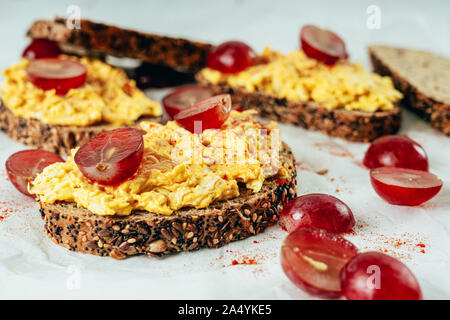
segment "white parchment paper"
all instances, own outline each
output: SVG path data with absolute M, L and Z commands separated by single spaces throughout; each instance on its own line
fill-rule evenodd
M 9 155 L 26 147 L 0 133 L 0 261 L 0 299 L 19 298 L 194 299 L 309 299 L 313 298 L 295 287 L 283 274 L 279 261 L 280 245 L 286 233 L 276 226 L 257 236 L 220 248 L 180 254 L 161 259 L 135 257 L 120 261 L 69 251 L 52 243 L 45 235 L 36 202 L 18 193 L 7 179 L 3 164 Z M 274 48 L 285 52 L 298 48 L 298 31 L 304 23 L 313 23 L 332 29 L 342 35 L 346 42 L 352 59 L 367 64 L 366 47 L 369 43 L 386 43 L 426 49 L 448 55 L 450 51 L 448 18 L 449 4 L 437 1 L 424 2 L 350 1 L 343 2 L 329 1 L 248 1 L 220 1 L 137 1 L 132 7 L 122 1 L 42 1 L 0 2 L 1 45 L 0 68 L 4 69 L 18 59 L 27 42 L 23 35 L 32 21 L 39 18 L 50 18 L 57 14 L 64 15 L 69 4 L 78 4 L 84 17 L 138 29 L 192 38 L 215 43 L 230 39 L 244 39 L 259 51 L 268 43 Z M 450 139 L 436 132 L 410 112 L 404 112 L 401 133 L 406 133 L 426 149 L 430 160 L 430 170 L 444 180 L 444 187 L 436 197 L 423 205 L 413 208 L 392 206 L 380 199 L 372 189 L 367 171 L 360 164 L 368 145 L 348 142 L 287 125 L 280 125 L 283 138 L 293 149 L 298 163 L 299 194 L 322 192 L 336 196 L 352 207 L 357 223 L 354 232 L 344 236 L 363 250 L 379 250 L 400 259 L 417 275 L 426 299 L 450 299 Z M 367 28 L 367 6 L 376 4 L 381 9 L 381 29 L 373 30 Z M 149 96 L 160 99 L 167 90 L 148 91 Z

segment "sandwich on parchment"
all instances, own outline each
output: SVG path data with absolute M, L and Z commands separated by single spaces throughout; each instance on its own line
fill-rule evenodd
M 56 243 L 70 250 L 119 259 L 138 254 L 157 256 L 209 247 L 214 248 L 260 233 L 277 221 L 284 205 L 296 196 L 297 190 L 295 159 L 289 147 L 281 141 L 276 122 L 262 124 L 251 117 L 257 112 L 249 110 L 242 112 L 231 110 L 231 98 L 220 96 L 209 98 L 211 110 L 219 98 L 227 104 L 225 122 L 195 135 L 187 129 L 186 121 L 170 121 L 165 125 L 149 122 L 141 122 L 141 131 L 132 128 L 118 129 L 101 134 L 78 149 L 74 149 L 66 161 L 49 165 L 32 182 L 29 190 L 38 200 L 47 235 Z M 200 113 L 204 113 L 206 104 L 202 103 Z M 204 124 L 213 121 L 213 116 L 209 116 Z M 189 112 L 195 112 L 193 105 Z M 118 161 L 115 155 L 122 155 Z

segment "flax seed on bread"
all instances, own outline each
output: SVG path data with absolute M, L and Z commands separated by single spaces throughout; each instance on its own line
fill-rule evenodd
M 17 141 L 31 147 L 51 151 L 56 153 L 62 156 L 66 156 L 70 155 L 70 150 L 77 146 L 85 143 L 95 136 L 103 132 L 114 129 L 111 125 L 105 123 L 101 124 L 93 125 L 86 127 L 58 125 L 52 125 L 46 124 L 36 119 L 28 119 L 14 115 L 12 111 L 8 109 L 0 99 L 0 130 L 4 131 L 8 136 Z M 133 126 L 138 128 L 141 121 L 147 121 L 160 122 L 162 117 L 141 117 Z
M 164 215 L 147 212 L 134 212 L 128 216 L 100 216 L 92 213 L 88 210 L 66 202 L 50 204 L 39 202 L 41 215 L 45 222 L 45 230 L 48 236 L 56 243 L 70 250 L 102 256 L 110 256 L 117 259 L 139 254 L 145 254 L 149 256 L 160 256 L 185 251 L 191 251 L 203 248 L 215 248 L 220 247 L 230 242 L 243 239 L 259 233 L 277 221 L 284 205 L 297 195 L 297 176 L 294 157 L 289 147 L 283 143 L 283 149 L 280 153 L 282 163 L 288 173 L 288 178 L 280 179 L 276 177 L 268 179 L 258 193 L 253 193 L 249 190 L 241 187 L 239 197 L 230 200 L 216 202 L 204 209 L 184 208 L 175 212 L 171 215 Z
M 312 101 L 302 102 L 289 101 L 283 98 L 279 98 L 260 92 L 248 92 L 241 88 L 237 87 L 232 87 L 224 83 L 214 84 L 205 79 L 201 73 L 197 73 L 196 78 L 200 85 L 211 90 L 214 94 L 229 93 L 232 97 L 233 104 L 237 104 L 241 105 L 243 109 L 257 108 L 262 116 L 274 120 L 299 126 L 307 129 L 320 131 L 329 135 L 346 139 L 352 141 L 369 142 L 383 135 L 390 134 L 397 132 L 399 128 L 401 119 L 401 111 L 399 106 L 395 106 L 393 110 L 387 111 L 366 112 L 364 111 L 349 111 L 342 109 L 336 109 L 330 110 Z
M 412 110 L 429 122 L 431 126 L 447 135 L 450 135 L 450 59 L 429 52 L 379 45 L 374 45 L 369 47 L 369 54 L 374 71 L 382 75 L 386 75 L 392 77 L 395 87 L 405 95 L 404 101 L 405 106 Z

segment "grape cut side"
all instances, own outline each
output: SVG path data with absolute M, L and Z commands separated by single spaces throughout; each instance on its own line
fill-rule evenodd
M 9 179 L 18 191 L 30 197 L 34 197 L 34 195 L 30 194 L 28 190 L 28 186 L 34 179 L 44 168 L 51 164 L 64 161 L 61 157 L 52 152 L 48 151 L 35 149 L 36 150 L 25 150 L 14 153 L 8 158 L 5 164 L 6 169 Z
M 379 196 L 390 204 L 409 206 L 415 206 L 427 201 L 434 197 L 442 188 L 443 182 L 435 175 L 425 171 L 402 168 L 386 167 L 382 167 L 370 170 L 370 175 L 371 183 L 374 189 Z
M 140 130 L 132 128 L 122 128 L 103 133 L 93 138 L 79 149 L 75 155 L 74 160 L 83 175 L 92 181 L 105 185 L 116 185 L 131 177 L 137 170 L 142 162 L 144 147 L 142 132 Z
M 181 111 L 194 104 L 200 101 L 212 96 L 212 93 L 207 89 L 196 86 L 187 86 L 176 89 L 163 98 L 162 103 L 166 112 L 169 116 L 172 119 Z
M 230 95 L 226 94 L 211 97 L 200 101 L 176 114 L 174 118 L 179 124 L 187 130 L 193 133 L 200 133 L 204 130 L 209 129 L 219 129 L 228 118 L 231 110 L 231 99 Z
M 323 297 L 334 298 L 341 296 L 341 288 L 339 276 L 341 270 L 348 260 L 357 254 L 357 248 L 351 243 L 338 235 L 319 229 L 302 228 L 296 230 L 289 234 L 283 243 L 281 251 L 281 263 L 283 270 L 289 279 L 298 287 L 311 294 Z
M 70 89 L 74 89 L 82 86 L 85 82 L 87 74 L 87 68 L 81 63 L 71 59 L 48 58 L 32 60 L 26 70 L 28 79 L 31 82 L 37 87 L 44 90 L 55 90 L 56 94 L 63 95 L 67 93 Z
M 312 25 L 306 25 L 301 29 L 300 36 L 300 41 L 301 47 L 307 56 L 328 65 L 333 65 L 340 59 L 347 59 L 348 57 L 344 41 L 336 34 L 328 30 L 321 29 Z

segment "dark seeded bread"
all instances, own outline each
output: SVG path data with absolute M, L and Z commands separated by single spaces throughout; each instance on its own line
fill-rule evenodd
M 375 72 L 392 77 L 396 88 L 404 93 L 405 97 L 405 106 L 412 110 L 429 122 L 431 126 L 447 135 L 450 135 L 450 59 L 427 52 L 379 45 L 369 46 L 369 54 Z
M 295 102 L 282 99 L 260 92 L 250 93 L 239 87 L 232 87 L 224 83 L 213 84 L 208 81 L 199 73 L 195 76 L 200 85 L 210 89 L 216 94 L 223 93 L 229 93 L 232 97 L 233 103 L 240 104 L 243 109 L 257 108 L 260 112 L 261 116 L 278 121 L 300 126 L 307 129 L 320 131 L 329 135 L 346 139 L 352 141 L 368 142 L 373 140 L 380 136 L 397 132 L 400 125 L 401 115 L 400 107 L 396 106 L 392 111 L 362 112 L 364 111 L 349 111 L 342 109 L 329 110 L 312 101 L 306 102 Z
M 54 152 L 62 156 L 66 156 L 70 154 L 70 150 L 75 147 L 83 144 L 87 142 L 93 137 L 103 132 L 114 129 L 110 124 L 101 124 L 84 127 L 75 126 L 49 125 L 35 119 L 28 119 L 14 115 L 0 100 L 0 129 L 13 139 L 26 145 L 35 148 L 42 149 Z M 142 117 L 133 126 L 138 127 L 140 121 L 147 121 L 160 122 L 162 117 Z
M 138 59 L 151 64 L 166 66 L 178 70 L 188 72 L 195 72 L 205 66 L 206 62 L 206 56 L 212 48 L 212 45 L 179 38 L 175 38 L 140 32 L 104 24 L 82 19 L 80 22 L 80 29 L 71 29 L 66 26 L 66 20 L 62 18 L 56 18 L 53 20 L 39 20 L 33 23 L 26 35 L 32 38 L 44 38 L 59 42 L 67 53 L 80 53 L 77 51 L 85 49 L 92 50 L 101 55 L 107 54 L 120 57 L 125 57 Z
M 56 243 L 70 250 L 121 259 L 131 255 L 144 254 L 151 256 L 158 256 L 185 251 L 190 251 L 208 247 L 213 248 L 220 247 L 230 242 L 246 238 L 264 231 L 269 226 L 276 222 L 284 205 L 296 196 L 297 190 L 295 160 L 290 148 L 283 144 L 282 159 L 284 167 L 289 171 L 289 178 L 281 180 L 275 177 L 267 180 L 260 191 L 254 194 L 245 188 L 241 188 L 241 195 L 237 198 L 231 200 L 217 202 L 204 209 L 185 208 L 175 212 L 169 216 L 145 212 L 135 212 L 129 216 L 102 216 L 96 215 L 83 208 L 79 208 L 73 203 L 67 203 L 47 204 L 39 201 L 41 215 L 45 222 L 45 230 L 48 236 Z

